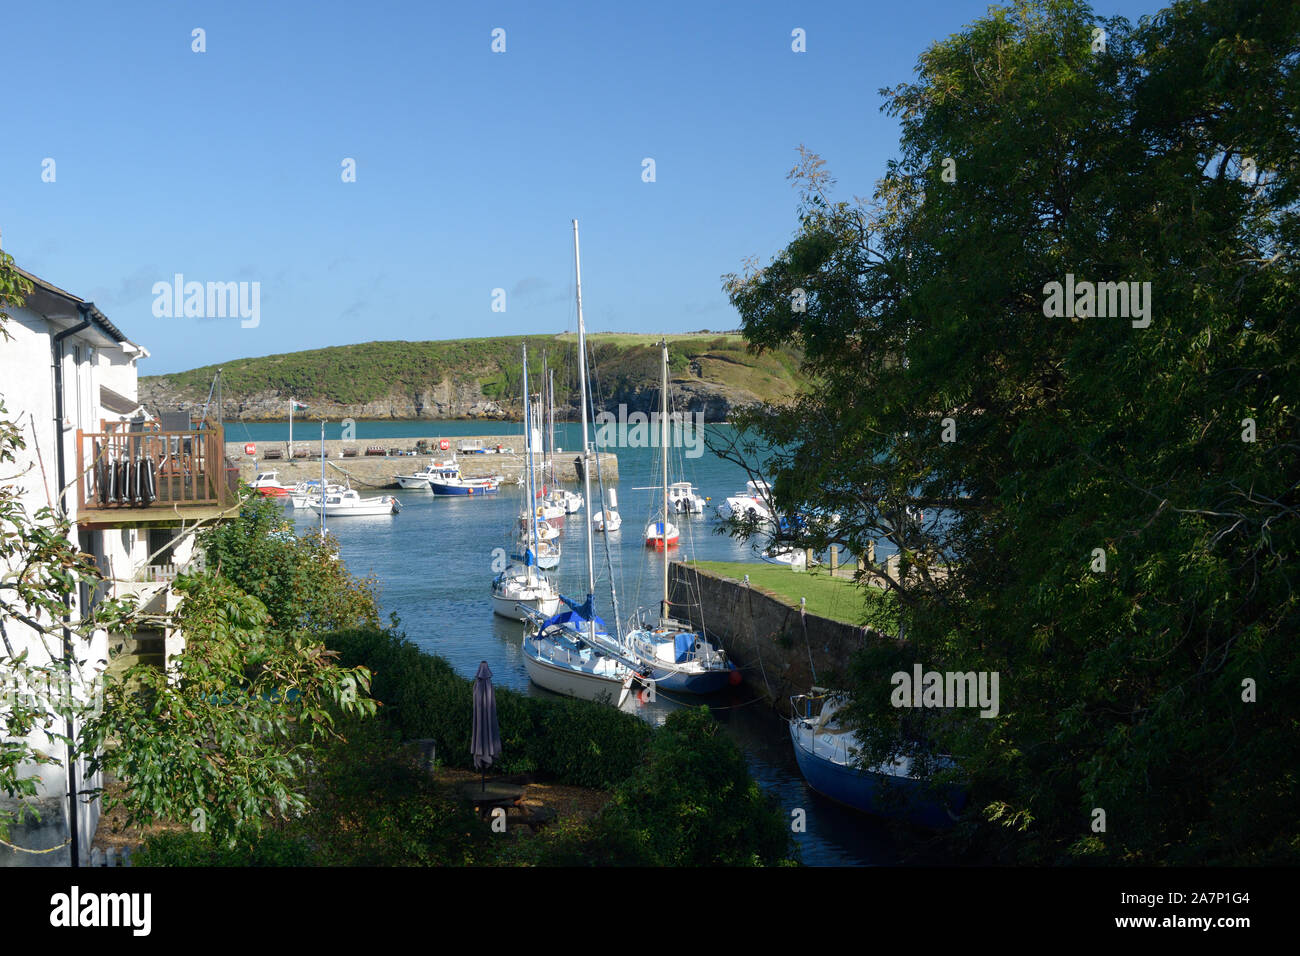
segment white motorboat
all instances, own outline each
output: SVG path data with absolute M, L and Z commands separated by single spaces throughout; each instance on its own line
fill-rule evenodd
M 412 474 L 400 475 L 395 475 L 394 479 L 401 488 L 409 490 L 431 490 L 431 482 L 435 480 L 441 480 L 447 477 L 459 477 L 459 468 L 454 458 L 448 461 L 432 461 L 424 468 Z
M 259 471 L 254 480 L 249 486 L 263 496 L 270 497 L 283 497 L 289 495 L 290 489 L 279 482 L 277 471 Z
M 367 498 L 363 498 L 354 490 L 349 489 L 338 493 L 327 493 L 324 498 L 324 513 L 326 517 L 396 515 L 400 510 L 400 504 L 396 498 L 388 495 Z M 314 500 L 309 507 L 320 515 L 322 507 L 320 500 Z
M 668 505 L 670 510 L 680 514 L 696 515 L 704 513 L 706 501 L 704 497 L 694 493 L 692 483 L 683 481 L 668 485 Z
M 717 514 L 724 519 L 738 518 L 743 519 L 751 516 L 758 521 L 771 521 L 772 514 L 769 504 L 771 500 L 771 490 L 767 482 L 761 479 L 746 481 L 746 492 L 729 497 L 717 507 Z
M 295 511 L 310 508 L 313 501 L 318 502 L 320 497 L 322 484 L 318 479 L 297 482 L 289 494 L 290 501 Z M 346 486 L 331 482 L 325 485 L 326 493 L 340 493 L 346 490 Z

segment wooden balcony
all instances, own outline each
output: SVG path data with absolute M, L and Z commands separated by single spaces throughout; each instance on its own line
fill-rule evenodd
M 110 528 L 176 524 L 216 518 L 238 507 L 238 468 L 224 458 L 223 430 L 218 427 L 170 432 L 130 423 L 104 423 L 102 432 L 77 432 L 77 524 L 90 528 Z

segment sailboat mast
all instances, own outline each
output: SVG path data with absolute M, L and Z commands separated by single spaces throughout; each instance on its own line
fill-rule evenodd
M 661 340 L 662 356 L 661 406 L 660 427 L 662 467 L 663 501 L 663 515 L 662 536 L 664 558 L 663 579 L 663 599 L 661 607 L 662 620 L 669 620 L 669 580 L 668 527 L 668 355 L 666 340 Z
M 523 379 L 525 418 L 524 422 L 527 459 L 527 477 L 525 485 L 525 492 L 527 516 L 527 531 L 525 565 L 530 580 L 532 576 L 532 566 L 527 557 L 528 553 L 533 553 L 535 561 L 536 555 L 533 543 L 535 534 L 536 508 L 533 486 L 533 457 L 531 415 L 531 399 L 528 386 L 528 368 L 526 340 L 523 346 Z
M 593 642 L 595 637 L 594 602 L 594 551 L 591 527 L 591 493 L 590 470 L 588 466 L 589 442 L 587 412 L 587 375 L 585 349 L 585 329 L 582 306 L 578 221 L 573 219 L 575 266 L 575 280 L 577 311 L 580 396 L 582 408 L 582 455 L 584 494 L 584 511 L 586 530 L 586 543 L 588 578 L 587 602 L 592 611 L 590 623 L 590 631 Z

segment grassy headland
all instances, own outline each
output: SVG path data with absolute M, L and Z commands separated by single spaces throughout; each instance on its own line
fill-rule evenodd
M 569 334 L 404 342 L 374 342 L 234 360 L 171 374 L 141 377 L 141 400 L 157 405 L 186 405 L 204 402 L 218 367 L 222 368 L 227 414 L 247 420 L 282 419 L 288 397 L 358 418 L 515 418 L 519 412 L 522 383 L 521 345 L 527 340 L 531 375 L 540 376 L 544 356 L 555 371 L 557 413 L 578 405 L 575 336 Z M 738 334 L 693 333 L 668 337 L 671 376 L 679 407 L 702 412 L 712 421 L 724 419 L 732 408 L 764 400 L 782 401 L 794 397 L 806 384 L 796 352 L 778 350 L 755 356 Z M 657 335 L 611 333 L 588 336 L 599 405 L 648 409 L 657 399 L 660 365 Z

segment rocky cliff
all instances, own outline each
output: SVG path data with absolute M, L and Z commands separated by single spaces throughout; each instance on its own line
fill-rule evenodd
M 519 356 L 521 337 L 416 343 L 372 343 L 230 361 L 221 365 L 225 420 L 284 420 L 290 396 L 309 406 L 306 416 L 336 419 L 520 419 L 522 372 Z M 703 414 L 705 422 L 725 421 L 737 407 L 792 398 L 804 385 L 795 355 L 780 353 L 751 354 L 739 335 L 692 334 L 669 339 L 670 370 L 675 410 Z M 660 352 L 652 336 L 591 336 L 598 409 L 651 412 L 659 407 Z M 199 409 L 207 401 L 217 366 L 208 366 L 185 372 L 140 378 L 140 400 L 152 410 Z M 564 337 L 529 337 L 530 377 L 540 383 L 540 354 L 549 347 L 550 367 L 555 369 L 557 418 L 575 418 L 578 405 L 573 349 Z

